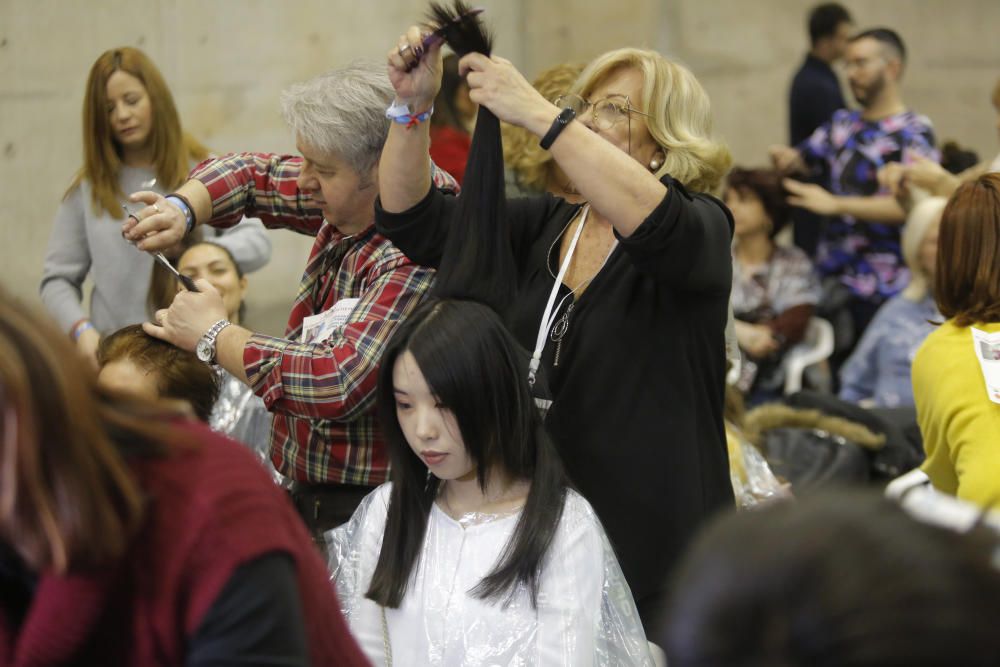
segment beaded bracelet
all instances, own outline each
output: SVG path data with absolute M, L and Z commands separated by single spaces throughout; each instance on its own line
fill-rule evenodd
M 94 327 L 91 321 L 86 318 L 84 318 L 74 323 L 70 330 L 70 337 L 74 342 L 78 341 L 83 332 Z

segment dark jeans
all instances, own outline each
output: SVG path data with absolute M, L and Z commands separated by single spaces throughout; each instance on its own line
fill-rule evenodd
M 325 554 L 324 533 L 348 521 L 363 499 L 374 487 L 339 484 L 311 484 L 294 481 L 288 491 L 294 505 L 313 537 L 314 541 Z

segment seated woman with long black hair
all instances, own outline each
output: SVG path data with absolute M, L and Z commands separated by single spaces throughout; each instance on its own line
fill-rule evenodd
M 724 336 L 731 285 L 731 218 L 721 201 L 702 193 L 717 188 L 731 160 L 727 148 L 711 138 L 711 111 L 707 95 L 690 71 L 650 50 L 621 49 L 599 56 L 586 67 L 570 92 L 557 106 L 540 95 L 506 59 L 488 56 L 488 44 L 465 49 L 448 34 L 448 44 L 463 56 L 460 65 L 480 110 L 461 196 L 439 196 L 431 190 L 427 122 L 421 122 L 440 84 L 440 50 L 423 28 L 413 26 L 388 53 L 388 69 L 397 99 L 388 112 L 394 119 L 379 164 L 380 200 L 376 200 L 376 226 L 415 262 L 439 268 L 435 290 L 474 291 L 495 307 L 518 342 L 533 352 L 529 372 L 539 399 L 552 401 L 545 421 L 574 485 L 592 505 L 608 531 L 647 629 L 652 627 L 665 598 L 667 572 L 707 516 L 733 504 L 722 415 L 726 358 Z M 531 131 L 554 158 L 585 202 L 576 205 L 550 195 L 505 201 L 499 119 Z
M 393 481 L 378 488 L 365 499 L 349 523 L 331 532 L 331 566 L 349 625 L 369 658 L 377 664 L 407 664 L 643 665 L 650 664 L 647 645 L 632 597 L 598 518 L 586 500 L 569 488 L 562 465 L 544 430 L 523 371 L 528 358 L 490 308 L 468 301 L 426 301 L 400 327 L 387 347 L 380 371 L 377 400 L 393 471 Z

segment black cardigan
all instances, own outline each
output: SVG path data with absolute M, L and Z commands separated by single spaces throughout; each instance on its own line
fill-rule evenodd
M 546 421 L 573 483 L 592 504 L 608 532 L 645 623 L 664 597 L 667 574 L 703 521 L 716 510 L 734 506 L 723 423 L 725 359 L 724 333 L 731 282 L 731 214 L 718 200 L 703 194 L 690 195 L 680 184 L 667 177 L 668 195 L 629 238 L 622 238 L 603 268 L 577 301 L 561 346 L 559 365 L 553 366 L 555 344 L 548 340 L 541 360 L 554 400 Z M 529 350 L 533 349 L 542 314 L 559 265 L 559 237 L 580 207 L 549 195 L 508 201 L 513 248 L 518 267 L 519 294 L 503 317 L 516 338 Z M 438 266 L 457 199 L 433 190 L 408 212 L 389 214 L 376 201 L 376 227 L 412 260 L 426 266 Z M 560 298 L 570 291 L 563 284 Z

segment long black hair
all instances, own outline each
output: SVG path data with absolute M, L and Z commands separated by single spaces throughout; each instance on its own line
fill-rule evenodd
M 476 299 L 502 313 L 516 296 L 516 267 L 506 212 L 503 153 L 499 119 L 484 106 L 480 105 L 457 207 L 451 223 L 432 294 L 444 298 Z M 434 27 L 444 26 L 444 40 L 459 57 L 474 52 L 490 56 L 492 49 L 492 36 L 475 16 L 470 15 L 470 7 L 460 0 L 455 0 L 452 10 L 436 3 L 431 4 L 430 21 Z
M 387 345 L 381 364 L 377 394 L 377 405 L 393 472 L 393 482 L 382 546 L 367 597 L 384 606 L 396 609 L 405 597 L 408 581 L 422 551 L 429 513 L 441 485 L 407 443 L 397 418 L 392 373 L 397 360 L 403 352 L 410 351 L 435 397 L 454 414 L 467 453 L 475 463 L 478 483 L 484 491 L 493 471 L 502 470 L 510 480 L 529 480 L 531 489 L 512 536 L 493 570 L 469 593 L 481 599 L 511 599 L 520 583 L 526 586 L 536 606 L 540 571 L 560 520 L 568 484 L 562 464 L 544 430 L 524 373 L 529 358 L 489 307 L 470 301 L 429 299 L 402 324 Z

